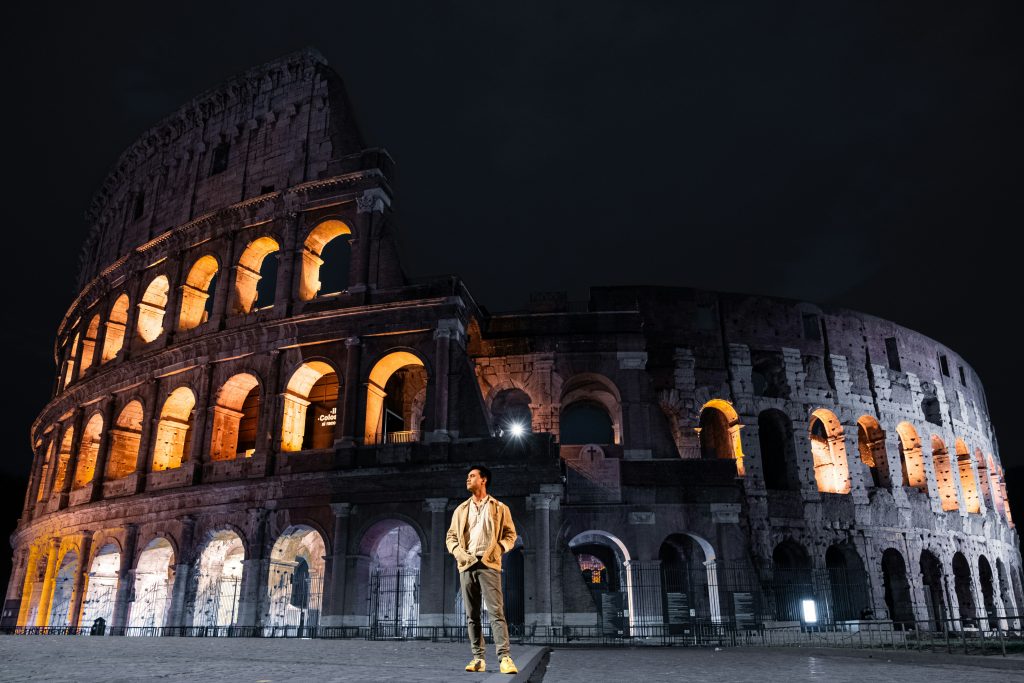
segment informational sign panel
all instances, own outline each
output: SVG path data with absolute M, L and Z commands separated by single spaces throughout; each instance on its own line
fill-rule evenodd
M 757 629 L 759 625 L 756 614 L 753 592 L 733 592 L 733 603 L 736 626 L 737 630 L 748 630 Z
M 688 633 L 691 621 L 691 611 L 688 598 L 688 593 L 684 592 L 666 592 L 666 611 L 669 627 L 669 633 L 675 635 Z
M 627 618 L 623 606 L 624 602 L 622 593 L 618 592 L 606 592 L 601 594 L 602 621 L 604 635 L 626 635 L 628 624 Z

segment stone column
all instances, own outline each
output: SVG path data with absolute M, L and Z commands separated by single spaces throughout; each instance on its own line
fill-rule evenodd
M 145 483 L 146 475 L 149 470 L 159 419 L 159 412 L 160 408 L 157 404 L 159 393 L 159 382 L 155 379 L 151 379 L 146 382 L 145 397 L 145 403 L 135 472 L 138 481 L 135 492 L 143 490 Z
M 435 359 L 434 395 L 435 399 L 434 414 L 434 438 L 441 441 L 448 440 L 449 381 L 450 343 L 451 329 L 443 325 L 444 321 L 439 321 L 438 328 L 434 331 L 435 347 Z
M 119 633 L 112 629 L 122 629 L 128 626 L 129 598 L 134 588 L 135 578 L 135 570 L 134 566 L 138 527 L 134 523 L 125 523 L 124 545 L 119 560 L 118 581 L 112 613 L 110 627 L 114 635 Z
M 20 596 L 20 605 L 16 625 L 24 627 L 30 627 L 34 625 L 26 623 L 28 616 L 35 584 L 39 580 L 38 573 L 38 565 L 42 549 L 36 545 L 30 545 L 27 550 L 27 556 L 24 574 Z
M 357 437 L 356 433 L 357 425 L 358 398 L 360 383 L 361 339 L 353 335 L 345 340 L 346 352 L 346 362 L 342 398 L 341 414 L 337 422 L 335 434 L 336 445 L 351 446 L 356 444 Z
M 102 498 L 103 484 L 105 477 L 106 466 L 112 442 L 112 431 L 116 401 L 115 396 L 109 395 L 102 412 L 103 428 L 97 454 L 91 486 L 90 501 L 96 501 Z
M 22 511 L 22 519 L 26 521 L 30 520 L 35 509 L 36 500 L 38 496 L 39 488 L 42 484 L 41 479 L 43 466 L 46 461 L 49 448 L 48 440 L 43 442 L 41 449 L 39 450 L 34 449 L 34 459 L 29 481 L 29 485 L 25 495 Z
M 263 508 L 250 508 L 248 511 L 252 542 L 250 546 L 251 554 L 243 560 L 243 571 L 241 581 L 241 593 L 236 624 L 245 627 L 258 626 L 262 624 L 264 610 L 260 608 L 267 590 L 267 579 L 269 571 L 269 558 L 265 557 L 265 544 L 268 510 Z
M 202 463 L 208 460 L 208 456 L 203 457 L 209 450 L 211 434 L 207 433 L 207 422 L 209 403 L 212 390 L 210 386 L 213 380 L 213 373 L 210 364 L 203 364 L 198 382 L 199 393 L 192 411 L 193 418 L 192 431 L 193 436 L 190 444 L 189 453 L 185 454 L 186 461 L 193 463 L 194 467 L 201 469 Z
M 298 212 L 288 212 L 284 218 L 284 243 L 278 253 L 279 265 L 274 304 L 275 315 L 285 316 L 289 314 L 292 302 L 298 298 L 298 282 L 296 277 L 301 278 L 301 266 L 298 270 L 297 276 L 292 276 L 296 271 L 295 264 L 296 260 L 301 258 L 301 246 L 296 246 L 299 217 Z
M 35 626 L 44 627 L 49 625 L 50 612 L 55 586 L 55 577 L 57 570 L 57 553 L 61 542 L 60 538 L 55 536 L 50 539 L 47 551 L 47 564 L 40 596 Z
M 358 294 L 374 288 L 376 284 L 376 277 L 371 271 L 371 258 L 374 245 L 374 236 L 383 214 L 384 204 L 380 191 L 368 190 L 356 199 L 357 207 L 356 228 L 351 242 L 352 254 L 352 264 L 349 293 Z M 367 302 L 365 294 L 361 300 Z
M 447 553 L 445 539 L 447 531 L 446 515 L 448 498 L 427 498 L 424 502 L 424 510 L 430 512 L 429 553 L 425 560 L 425 572 L 421 572 L 420 624 L 424 626 L 442 626 L 444 618 L 444 600 L 446 591 L 444 564 Z
M 174 580 L 169 610 L 167 616 L 166 626 L 179 627 L 191 625 L 192 614 L 185 614 L 186 601 L 191 571 L 191 562 L 193 551 L 193 540 L 196 519 L 191 515 L 185 515 L 180 520 L 182 528 L 181 539 Z
M 329 621 L 323 625 L 336 626 L 344 625 L 345 596 L 347 568 L 348 529 L 352 506 L 350 502 L 331 503 L 331 509 L 334 514 L 334 525 L 328 576 L 324 576 L 328 593 L 325 597 L 326 612 L 324 621 Z
M 64 509 L 67 505 L 69 496 L 75 477 L 77 466 L 78 457 L 81 446 L 83 435 L 83 426 L 85 410 L 80 407 L 76 411 L 73 421 L 73 426 L 74 430 L 70 453 L 60 493 L 59 508 Z
M 534 534 L 536 541 L 534 556 L 536 560 L 535 575 L 535 613 L 526 617 L 528 622 L 548 627 L 552 624 L 551 595 L 552 572 L 551 555 L 550 510 L 559 503 L 555 497 L 547 493 L 531 494 L 527 499 L 527 510 L 532 510 L 534 519 Z
M 236 256 L 235 235 L 228 242 L 226 260 L 219 264 L 215 289 L 211 294 L 214 298 L 213 308 L 207 324 L 212 331 L 222 329 L 229 299 L 233 296 L 234 280 L 232 276 L 235 272 L 234 263 Z
M 72 592 L 72 597 L 69 612 L 68 626 L 72 629 L 78 628 L 80 620 L 84 595 L 88 586 L 88 562 L 92 537 L 92 531 L 80 531 L 80 551 L 78 555 L 78 565 L 75 570 Z

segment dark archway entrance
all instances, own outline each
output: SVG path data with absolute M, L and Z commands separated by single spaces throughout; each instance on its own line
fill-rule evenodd
M 889 612 L 889 618 L 894 622 L 894 628 L 904 630 L 914 627 L 914 614 L 909 582 L 904 558 L 897 550 L 890 548 L 883 552 L 882 563 L 885 603 Z
M 945 631 L 948 615 L 941 563 L 935 555 L 926 549 L 921 555 L 920 564 L 930 628 L 937 631 Z
M 811 561 L 804 547 L 795 541 L 787 540 L 775 547 L 772 558 L 772 587 L 775 619 L 779 621 L 801 621 L 801 600 L 814 598 L 814 593 L 812 580 Z
M 830 592 L 829 615 L 832 621 L 845 621 L 862 619 L 871 609 L 871 603 L 867 577 L 862 560 L 856 550 L 850 544 L 844 543 L 831 546 L 826 552 L 826 569 L 829 579 Z
M 972 581 L 970 567 L 966 558 L 962 553 L 958 552 L 954 555 L 952 563 L 954 576 L 954 586 L 958 604 L 961 628 L 972 627 L 977 627 L 977 618 L 972 588 Z

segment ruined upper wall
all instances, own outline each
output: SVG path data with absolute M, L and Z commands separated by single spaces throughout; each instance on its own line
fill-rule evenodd
M 120 157 L 93 200 L 86 217 L 92 226 L 81 256 L 79 288 L 125 254 L 170 229 L 207 212 L 263 194 L 324 176 L 330 161 L 362 150 L 364 145 L 341 79 L 315 50 L 304 50 L 255 68 L 199 96 L 140 136 Z

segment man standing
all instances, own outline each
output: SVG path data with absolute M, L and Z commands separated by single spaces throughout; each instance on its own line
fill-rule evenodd
M 514 548 L 517 535 L 508 506 L 488 495 L 487 487 L 492 482 L 491 471 L 483 466 L 474 466 L 467 472 L 466 487 L 472 496 L 456 508 L 446 538 L 447 549 L 456 558 L 462 596 L 467 616 L 467 627 L 473 658 L 465 668 L 466 671 L 485 672 L 485 645 L 481 622 L 481 606 L 486 604 L 501 673 L 514 674 L 519 672 L 509 654 L 509 634 L 505 617 L 501 584 L 502 554 Z

